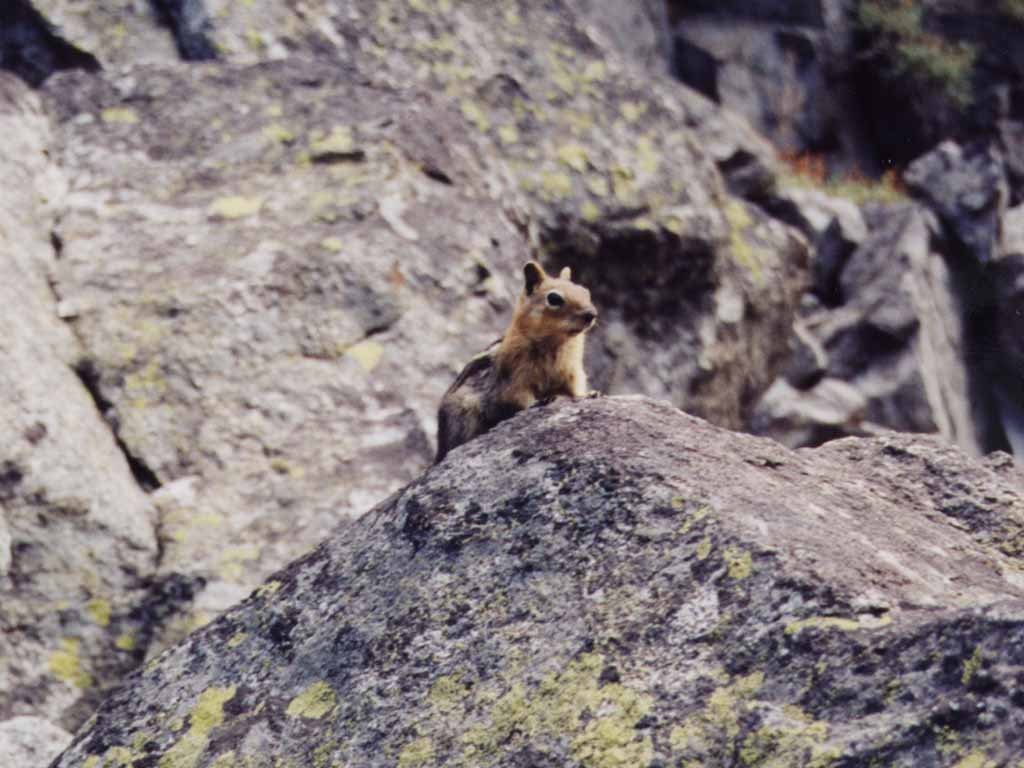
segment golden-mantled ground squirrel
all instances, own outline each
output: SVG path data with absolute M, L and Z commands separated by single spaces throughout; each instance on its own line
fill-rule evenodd
M 444 395 L 438 413 L 438 446 L 435 462 L 440 462 L 450 450 L 487 431 L 501 421 L 535 404 L 549 401 L 559 395 L 581 397 L 589 395 L 583 361 L 585 333 L 595 324 L 597 314 L 587 289 L 572 282 L 569 267 L 564 268 L 557 278 L 547 275 L 540 265 L 531 261 L 524 266 L 524 291 L 518 300 L 512 320 L 503 337 L 470 361 Z

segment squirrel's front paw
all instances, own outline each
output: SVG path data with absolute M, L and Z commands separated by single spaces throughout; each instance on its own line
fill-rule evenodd
M 603 397 L 605 394 L 597 390 L 590 390 L 585 397 L 589 399 Z

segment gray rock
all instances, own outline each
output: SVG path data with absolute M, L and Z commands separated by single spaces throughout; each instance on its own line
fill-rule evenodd
M 97 118 L 86 123 L 71 115 L 59 125 L 58 157 L 72 180 L 59 231 L 64 244 L 55 282 L 59 298 L 77 308 L 73 322 L 119 438 L 153 480 L 161 540 L 160 575 L 203 584 L 189 610 L 164 627 L 152 654 L 239 600 L 269 573 L 318 543 L 325 531 L 411 480 L 430 461 L 437 402 L 465 359 L 498 336 L 509 313 L 518 268 L 530 257 L 524 242 L 492 197 L 476 138 L 464 131 L 462 115 L 422 93 L 400 96 L 389 88 L 353 84 L 349 75 L 329 64 L 295 58 L 259 68 L 202 70 L 193 74 L 139 69 L 133 77 L 138 106 L 124 106 L 110 80 L 58 77 L 48 87 L 51 100 Z M 223 105 L 242 92 L 252 101 L 227 110 Z M 486 280 L 491 274 L 507 281 L 504 291 Z
M 240 63 L 250 63 L 287 58 L 292 52 L 311 46 L 330 51 L 340 60 L 345 58 L 346 43 L 333 28 L 333 22 L 342 12 L 337 4 L 323 0 L 309 0 L 301 6 L 281 2 L 241 3 L 204 0 L 155 0 L 129 3 L 101 0 L 84 4 L 69 0 L 33 0 L 33 4 L 65 39 L 96 57 L 105 69 L 119 71 L 141 64 L 166 65 L 182 60 L 201 61 L 215 58 Z
M 1003 119 L 996 124 L 999 137 L 999 145 L 1005 160 L 1008 178 L 1011 189 L 1011 204 L 1020 205 L 1024 200 L 1024 122 L 1018 119 Z
M 815 447 L 837 438 L 869 434 L 869 427 L 865 423 L 867 408 L 867 398 L 859 389 L 841 379 L 823 378 L 810 387 L 796 387 L 784 378 L 779 378 L 759 401 L 750 423 L 750 432 L 772 438 L 783 444 L 804 447 Z
M 40 718 L 30 717 L 17 717 L 0 723 L 0 764 L 14 768 L 44 768 L 68 746 L 72 738 L 71 734 Z
M 776 190 L 768 205 L 769 212 L 800 230 L 808 239 L 812 246 L 813 290 L 817 297 L 831 306 L 842 303 L 839 279 L 849 257 L 868 236 L 868 229 L 859 207 L 853 201 L 832 196 L 821 190 L 808 187 L 789 186 Z
M 836 133 L 830 117 L 820 106 L 827 98 L 821 33 L 801 28 L 766 25 L 760 22 L 731 19 L 726 23 L 719 16 L 688 17 L 675 28 L 675 71 L 682 81 L 746 118 L 778 148 L 795 154 L 825 144 Z
M 648 71 L 657 75 L 668 74 L 671 56 L 671 47 L 665 3 L 660 0 L 643 0 L 637 3 L 623 3 L 616 0 L 569 0 L 569 5 L 591 23 L 608 41 L 605 47 L 609 50 L 617 50 L 628 60 L 635 61 Z
M 1024 257 L 1024 204 L 1007 210 L 1002 220 L 1002 232 L 1003 236 L 1002 249 L 1003 254 L 1010 257 Z
M 819 444 L 822 439 L 865 433 L 863 423 L 900 431 L 937 432 L 974 455 L 994 448 L 990 424 L 991 401 L 984 372 L 973 365 L 968 326 L 974 300 L 970 283 L 960 281 L 943 256 L 932 250 L 938 227 L 930 213 L 907 205 L 874 210 L 871 232 L 847 259 L 838 277 L 837 306 L 812 308 L 802 316 L 801 324 L 827 355 L 826 382 L 841 381 L 858 392 L 864 406 L 829 382 L 823 395 L 813 390 L 805 394 L 777 382 L 756 408 L 751 427 L 756 433 L 770 435 L 793 447 Z M 795 371 L 809 373 L 813 369 L 796 356 L 791 364 Z M 791 345 L 797 353 L 807 345 L 796 337 Z
M 933 209 L 952 236 L 970 257 L 985 265 L 999 256 L 1001 237 L 1001 220 L 1010 199 L 1002 157 L 995 148 L 975 146 L 964 149 L 954 141 L 945 141 L 933 151 L 914 161 L 905 172 L 904 179 L 910 191 Z
M 60 194 L 61 179 L 46 157 L 50 130 L 37 97 L 11 75 L 0 73 L 0 134 L 5 138 L 0 160 L 0 279 L 0 391 L 0 435 L 0 599 L 0 720 L 32 714 L 75 729 L 105 690 L 138 664 L 135 647 L 143 645 L 150 618 L 142 609 L 158 552 L 151 506 L 89 394 L 72 367 L 81 351 L 76 339 L 56 315 L 49 279 L 55 256 L 50 240 L 53 210 L 50 206 Z
M 825 155 L 839 171 L 858 170 L 872 176 L 902 169 L 947 138 L 999 144 L 1007 162 L 1014 203 L 1021 202 L 1024 182 L 1024 130 L 1017 96 L 1024 81 L 1024 63 L 1006 52 L 1016 50 L 1022 27 L 1019 6 L 987 0 L 915 0 L 899 10 L 883 0 L 839 0 L 788 2 L 780 0 L 668 0 L 676 45 L 675 65 L 683 81 L 747 116 L 757 128 L 789 151 Z M 869 12 L 886 19 L 888 23 L 873 23 Z
M 938 440 L 900 436 L 836 442 L 816 451 L 791 452 L 772 442 L 719 430 L 662 404 L 636 398 L 607 398 L 532 409 L 453 452 L 447 460 L 280 573 L 244 602 L 155 661 L 105 703 L 54 766 L 64 768 L 144 760 L 168 766 L 311 764 L 377 766 L 735 764 L 738 753 L 750 764 L 865 764 L 880 755 L 894 768 L 947 765 L 950 745 L 976 763 L 1008 764 L 1024 757 L 1024 721 L 1013 684 L 1024 637 L 1024 582 L 1019 573 L 1024 497 L 1003 462 L 974 462 Z
M 1021 213 L 1012 211 L 1007 216 L 1006 255 L 990 268 L 991 278 L 995 287 L 994 312 L 995 339 L 988 339 L 986 367 L 999 405 L 1001 426 L 1016 456 L 1024 456 L 1024 358 L 1024 251 L 1020 250 L 1019 232 Z
M 138 62 L 170 62 L 179 60 L 171 32 L 159 23 L 155 3 L 129 3 L 118 6 L 110 2 L 77 3 L 72 0 L 32 0 L 32 5 L 63 39 L 85 52 L 95 61 L 105 68 L 115 68 Z
M 0 9 L 0 69 L 11 71 L 33 86 L 37 86 L 55 71 L 72 68 L 95 70 L 100 66 L 93 55 L 77 48 L 55 33 L 46 20 L 27 0 L 7 0 Z
M 652 79 L 605 46 L 591 19 L 561 2 L 542 12 L 532 4 L 400 4 L 383 24 L 378 3 L 365 0 L 317 17 L 322 34 L 361 43 L 342 48 L 296 45 L 285 60 L 244 67 L 225 39 L 241 32 L 245 3 L 213 16 L 212 36 L 230 63 L 181 68 L 139 65 L 94 77 L 66 74 L 51 79 L 44 91 L 57 126 L 53 154 L 72 182 L 60 212 L 61 259 L 54 277 L 59 309 L 81 341 L 96 396 L 156 502 L 161 543 L 160 582 L 193 598 L 191 608 L 162 621 L 149 655 L 201 625 L 322 538 L 324 531 L 414 478 L 430 460 L 437 402 L 466 359 L 499 336 L 508 320 L 522 263 L 535 252 L 551 267 L 570 265 L 601 306 L 602 322 L 591 343 L 593 384 L 609 391 L 645 391 L 735 428 L 784 363 L 797 296 L 806 280 L 806 244 L 788 228 L 728 194 L 720 169 L 747 185 L 771 186 L 771 149 L 748 128 L 687 89 Z M 78 17 L 96 35 L 108 4 Z M 264 22 L 290 10 L 275 4 Z
M 828 355 L 820 342 L 806 326 L 802 320 L 798 319 L 794 322 L 791 343 L 790 358 L 782 376 L 787 382 L 797 389 L 807 389 L 815 385 L 829 369 Z

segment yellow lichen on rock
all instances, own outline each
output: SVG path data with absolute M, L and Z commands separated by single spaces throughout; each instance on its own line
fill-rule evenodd
M 223 706 L 235 696 L 236 686 L 212 687 L 204 691 L 199 697 L 189 716 L 189 728 L 163 756 L 159 763 L 159 768 L 194 768 L 209 744 L 209 737 L 212 730 L 224 722 Z
M 94 598 L 86 604 L 86 611 L 92 622 L 101 627 L 106 627 L 110 625 L 111 609 L 110 602 L 102 598 Z
M 697 546 L 695 551 L 696 555 L 699 560 L 705 560 L 710 555 L 712 548 L 711 537 L 705 536 Z
M 463 116 L 481 132 L 486 133 L 490 127 L 490 121 L 480 104 L 470 99 L 464 99 L 460 102 L 460 106 Z
M 753 220 L 743 204 L 734 199 L 730 199 L 725 205 L 724 210 L 730 230 L 730 243 L 731 251 L 735 259 L 752 274 L 755 281 L 760 284 L 764 282 L 763 265 L 764 257 L 760 250 L 751 244 L 747 238 L 746 232 L 753 224 Z
M 723 558 L 726 564 L 729 577 L 735 580 L 742 580 L 750 576 L 753 568 L 752 558 L 749 552 L 735 547 L 728 547 L 723 554 Z
M 586 171 L 588 166 L 588 157 L 585 149 L 578 144 L 570 143 L 562 146 L 557 150 L 557 155 L 560 162 L 576 172 L 582 173 Z
M 93 682 L 92 676 L 82 668 L 80 653 L 81 641 L 76 638 L 65 638 L 60 641 L 60 648 L 50 655 L 48 662 L 49 669 L 52 675 L 58 679 L 71 684 L 80 689 L 86 689 L 92 686 Z
M 252 544 L 227 547 L 221 555 L 218 573 L 225 581 L 240 581 L 245 571 L 243 563 L 259 559 L 260 554 L 260 547 Z
M 278 592 L 282 586 L 281 582 L 275 580 L 266 583 L 259 587 L 255 592 L 256 597 L 264 598 L 272 596 Z
M 398 759 L 398 768 L 418 768 L 433 762 L 434 758 L 434 746 L 432 740 L 426 737 L 421 737 L 411 742 L 404 747 L 400 753 Z
M 953 766 L 953 768 L 998 768 L 998 763 L 989 759 L 987 755 L 982 751 L 976 750 L 967 755 Z
M 975 648 L 970 658 L 965 661 L 963 665 L 963 669 L 961 679 L 963 685 L 969 685 L 974 676 L 982 666 L 983 659 L 980 648 Z
M 540 187 L 544 198 L 550 200 L 558 200 L 566 198 L 572 194 L 573 188 L 573 183 L 571 178 L 566 174 L 562 172 L 551 171 L 543 174 L 541 178 L 541 183 Z
M 442 712 L 454 711 L 461 706 L 467 692 L 459 674 L 440 677 L 433 685 L 428 696 L 428 700 L 435 709 Z
M 617 768 L 634 765 L 647 765 L 653 752 L 650 736 L 636 730 L 636 725 L 651 709 L 653 699 L 620 683 L 602 684 L 600 678 L 606 662 L 601 654 L 589 653 L 572 662 L 560 673 L 551 673 L 532 691 L 517 682 L 490 705 L 487 720 L 469 729 L 463 736 L 463 761 L 470 765 L 485 761 L 517 734 L 527 738 L 571 736 L 574 758 L 587 768 Z M 592 715 L 584 724 L 584 713 Z
M 593 223 L 599 220 L 601 215 L 601 209 L 595 202 L 588 200 L 581 205 L 580 214 L 585 221 Z
M 250 635 L 246 632 L 236 632 L 227 642 L 227 648 L 235 648 L 242 644 Z
M 652 140 L 647 137 L 642 137 L 638 140 L 636 149 L 638 170 L 643 174 L 648 176 L 652 176 L 656 174 L 660 165 L 660 158 Z
M 811 617 L 791 622 L 784 629 L 785 635 L 792 635 L 809 628 L 835 629 L 846 632 L 862 629 L 873 629 L 885 626 L 891 623 L 891 616 L 886 615 L 881 617 L 867 616 L 852 619 L 848 618 L 829 616 L 821 616 Z
M 134 109 L 127 107 L 113 107 L 102 110 L 101 118 L 104 123 L 111 124 L 133 125 L 139 122 L 138 116 Z
M 711 694 L 703 710 L 689 717 L 679 726 L 672 729 L 669 739 L 673 752 L 703 754 L 714 753 L 718 748 L 732 746 L 740 734 L 740 717 L 743 705 L 752 699 L 763 683 L 763 673 L 754 673 L 745 677 L 739 678 L 732 683 L 718 688 Z
M 359 364 L 366 373 L 372 372 L 379 363 L 383 355 L 383 348 L 380 344 L 367 340 L 358 343 L 349 347 L 345 350 L 345 355 Z
M 343 246 L 343 241 L 339 238 L 334 236 L 330 236 L 321 240 L 321 244 L 324 249 L 334 253 L 341 253 Z
M 234 750 L 230 750 L 217 756 L 210 764 L 210 768 L 235 768 L 239 765 L 236 759 L 236 754 Z
M 314 138 L 310 143 L 309 150 L 311 157 L 315 158 L 333 155 L 344 155 L 352 153 L 355 149 L 355 143 L 351 128 L 347 126 L 335 126 L 327 135 Z
M 208 214 L 211 218 L 228 220 L 245 218 L 257 214 L 262 208 L 263 202 L 262 198 L 241 196 L 224 196 L 213 201 L 208 208 Z
M 333 709 L 336 703 L 335 693 L 329 684 L 324 681 L 317 681 L 310 685 L 290 701 L 286 710 L 287 715 L 294 718 L 319 719 L 323 717 Z
M 274 143 L 288 144 L 293 143 L 296 137 L 294 133 L 286 127 L 279 123 L 272 123 L 264 127 L 262 132 L 264 137 Z

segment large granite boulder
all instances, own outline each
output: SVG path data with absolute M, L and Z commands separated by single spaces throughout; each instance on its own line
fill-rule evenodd
M 56 233 L 61 249 L 55 284 L 59 306 L 85 348 L 81 370 L 160 510 L 161 576 L 185 575 L 200 590 L 191 611 L 163 631 L 169 643 L 245 595 L 265 576 L 317 542 L 338 517 L 355 515 L 417 474 L 431 459 L 437 401 L 467 357 L 499 335 L 508 320 L 521 264 L 534 252 L 550 266 L 571 265 L 601 306 L 602 324 L 591 343 L 595 386 L 658 395 L 727 426 L 742 427 L 748 410 L 785 361 L 786 336 L 806 270 L 806 245 L 792 230 L 729 193 L 729 181 L 749 190 L 770 180 L 771 153 L 762 142 L 698 96 L 669 82 L 655 82 L 607 48 L 591 16 L 564 6 L 542 12 L 530 4 L 396 4 L 385 17 L 374 2 L 323 18 L 341 39 L 359 42 L 342 50 L 297 49 L 283 61 L 255 65 L 135 66 L 130 75 L 65 73 L 49 79 L 44 91 L 57 126 L 54 156 L 71 181 Z M 210 29 L 233 29 L 230 13 Z
M 195 768 L 288 765 L 433 766 L 867 765 L 873 761 L 893 767 L 1010 765 L 1024 758 L 1024 722 L 1018 689 L 1024 637 L 1024 580 L 1020 577 L 1024 508 L 1020 473 L 1005 455 L 975 462 L 939 440 L 901 436 L 836 442 L 816 451 L 791 452 L 775 443 L 722 430 L 650 400 L 607 398 L 534 408 L 451 453 L 447 460 L 266 582 L 250 598 L 157 659 L 108 699 L 54 765 L 59 768 L 153 765 Z

